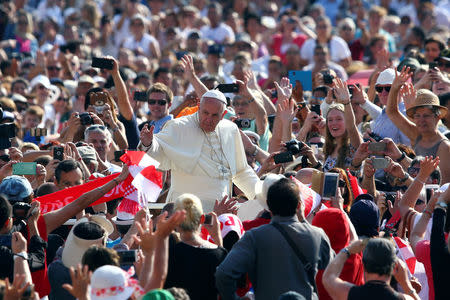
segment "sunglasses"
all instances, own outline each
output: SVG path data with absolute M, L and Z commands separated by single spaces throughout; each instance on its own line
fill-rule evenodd
M 167 101 L 165 100 L 161 100 L 149 99 L 148 102 L 149 105 L 153 105 L 157 104 L 161 106 L 163 106 L 167 104 Z
M 382 93 L 383 89 L 387 92 L 389 93 L 391 88 L 391 86 L 376 86 L 375 89 L 378 93 Z
M 53 66 L 49 66 L 48 65 L 47 70 L 52 71 L 57 71 L 61 70 L 61 67 Z
M 416 202 L 416 205 L 421 205 L 425 203 L 423 200 L 418 199 Z
M 59 101 L 69 102 L 69 98 L 66 98 L 60 97 L 56 100 Z
M 414 174 L 412 173 L 418 173 L 420 170 L 420 168 L 416 167 L 410 167 L 407 169 L 408 173 Z

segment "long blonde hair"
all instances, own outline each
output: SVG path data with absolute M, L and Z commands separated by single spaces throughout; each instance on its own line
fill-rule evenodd
M 328 117 L 329 113 L 333 110 L 338 110 L 344 114 L 345 107 L 341 104 L 332 104 L 329 108 L 327 113 L 326 120 L 326 136 L 325 140 L 324 151 L 325 157 L 332 155 L 338 145 L 336 138 L 332 136 L 329 130 L 328 125 Z M 345 164 L 346 157 L 349 157 L 350 141 L 348 136 L 348 132 L 346 129 L 343 137 L 342 135 L 343 142 L 342 145 L 338 151 L 338 154 L 335 166 L 341 168 L 345 169 L 347 167 Z
M 27 20 L 27 27 L 25 32 L 19 32 L 18 30 L 18 26 L 16 25 L 15 29 L 15 33 L 17 36 L 31 40 L 34 40 L 35 38 L 33 34 L 32 35 L 34 26 L 33 19 L 32 15 L 24 10 L 25 9 L 21 9 L 17 11 L 17 18 L 18 20 L 21 16 L 26 18 Z

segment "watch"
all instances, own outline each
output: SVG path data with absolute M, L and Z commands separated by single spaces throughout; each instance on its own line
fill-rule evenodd
M 13 255 L 14 257 L 14 261 L 17 258 L 21 258 L 25 260 L 28 260 L 28 253 L 24 251 L 22 252 L 20 252 Z
M 408 173 L 406 171 L 405 173 L 405 177 L 401 179 L 399 179 L 400 184 L 401 183 L 405 183 L 410 177 Z
M 436 205 L 441 208 L 445 210 L 447 209 L 447 204 L 444 202 L 440 202 L 442 201 L 438 202 L 437 203 Z
M 348 258 L 352 255 L 351 254 L 348 249 L 349 248 L 344 248 L 339 252 L 347 254 L 347 258 Z
M 406 157 L 406 153 L 402 151 L 402 155 L 395 161 L 398 163 L 399 163 Z

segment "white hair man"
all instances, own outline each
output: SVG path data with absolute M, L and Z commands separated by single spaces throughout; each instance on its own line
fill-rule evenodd
M 253 170 L 248 166 L 239 130 L 234 123 L 223 119 L 227 102 L 225 96 L 217 90 L 210 90 L 203 94 L 200 102 L 199 111 L 192 115 L 168 121 L 162 131 L 157 134 L 153 135 L 153 125 L 150 129 L 146 124 L 141 133 L 141 142 L 138 148 L 145 151 L 160 162 L 160 170 L 171 170 L 171 186 L 168 197 L 168 201 L 172 201 L 183 193 L 192 193 L 200 198 L 205 211 L 212 211 L 215 200 L 221 199 L 226 195 L 231 195 L 232 183 L 236 184 L 246 195 L 249 199 L 253 199 L 255 194 L 254 187 L 259 180 Z
M 101 125 L 92 125 L 87 127 L 84 134 L 85 142 L 89 144 L 92 144 L 94 148 L 98 154 L 103 163 L 99 162 L 99 170 L 102 169 L 100 165 L 101 164 L 106 166 L 108 170 L 112 173 L 121 171 L 121 168 L 116 165 L 112 164 L 108 161 L 108 155 L 111 149 L 113 142 L 111 134 L 109 130 L 105 126 Z

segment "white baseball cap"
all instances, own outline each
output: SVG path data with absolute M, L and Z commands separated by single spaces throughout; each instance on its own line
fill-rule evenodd
M 388 68 L 381 72 L 378 77 L 375 85 L 388 85 L 392 84 L 395 78 L 395 70 L 390 68 Z
M 208 91 L 202 95 L 202 99 L 205 98 L 212 98 L 216 99 L 221 102 L 227 105 L 227 101 L 225 95 L 221 92 L 217 90 L 210 90 Z

